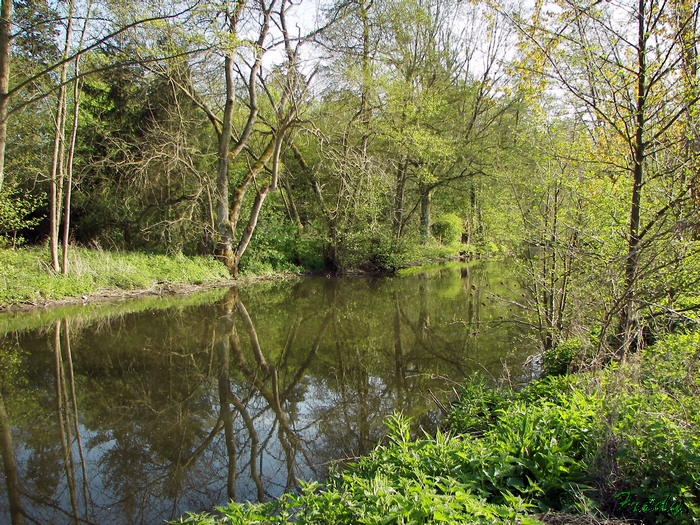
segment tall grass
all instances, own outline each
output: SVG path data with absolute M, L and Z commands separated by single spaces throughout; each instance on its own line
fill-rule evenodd
M 0 250 L 0 307 L 21 303 L 41 303 L 47 300 L 74 297 L 106 290 L 123 290 L 148 289 L 160 283 L 181 284 L 203 284 L 226 280 L 228 275 L 224 267 L 212 258 L 156 255 L 127 252 L 114 252 L 76 248 L 70 251 L 69 268 L 66 276 L 55 273 L 49 265 L 49 254 L 47 248 L 24 248 L 17 250 Z

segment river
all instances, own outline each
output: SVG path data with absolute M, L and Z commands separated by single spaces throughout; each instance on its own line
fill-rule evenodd
M 299 480 L 322 479 L 337 461 L 367 453 L 384 437 L 383 419 L 399 410 L 413 419 L 414 432 L 433 432 L 442 416 L 432 396 L 445 405 L 455 396 L 453 388 L 474 372 L 495 380 L 523 381 L 522 364 L 534 351 L 516 273 L 505 261 L 475 261 L 409 269 L 394 277 L 311 277 L 202 292 L 188 297 L 168 297 L 0 315 L 0 429 L 3 459 L 15 457 L 15 466 L 5 460 L 5 480 L 0 482 L 0 523 L 10 523 L 11 513 L 24 513 L 24 523 L 152 524 L 177 518 L 186 511 L 208 510 L 229 500 L 267 500 L 298 487 Z

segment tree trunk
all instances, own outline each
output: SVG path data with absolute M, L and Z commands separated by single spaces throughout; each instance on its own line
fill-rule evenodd
M 234 65 L 233 58 L 230 54 L 225 57 L 226 101 L 221 131 L 219 138 L 217 170 L 217 227 L 219 238 L 216 253 L 233 276 L 234 272 L 233 231 L 229 211 L 229 193 L 228 189 L 229 183 L 228 173 L 229 163 L 229 150 L 231 141 L 232 119 L 234 104 L 235 85 L 234 80 Z
M 367 157 L 367 151 L 369 139 L 369 128 L 370 118 L 369 103 L 371 80 L 370 41 L 370 29 L 368 12 L 372 5 L 373 1 L 360 0 L 360 16 L 362 20 L 363 27 L 362 68 L 362 79 L 360 113 L 360 117 L 362 128 L 361 149 L 364 161 Z
M 424 186 L 421 191 L 421 228 L 420 230 L 422 239 L 421 243 L 426 243 L 430 235 L 431 220 L 430 215 L 432 192 L 432 187 Z
M 7 136 L 7 113 L 8 115 L 10 64 L 11 59 L 10 54 L 12 32 L 12 14 L 13 4 L 12 0 L 2 0 L 0 11 L 0 191 L 2 191 L 4 180 L 4 175 L 5 155 Z
M 246 228 L 243 233 L 235 251 L 232 269 L 232 274 L 235 278 L 238 273 L 238 269 L 240 261 L 248 246 L 256 227 L 260 212 L 264 201 L 268 195 L 277 189 L 279 174 L 279 161 L 281 149 L 286 131 L 286 127 L 278 130 L 272 154 L 272 176 L 270 184 L 264 185 L 256 196 Z
M 408 169 L 408 161 L 406 158 L 403 163 L 399 165 L 397 172 L 396 189 L 394 204 L 394 219 L 393 224 L 395 236 L 397 240 L 401 237 L 403 228 L 404 213 L 405 188 Z
M 62 259 L 61 270 L 63 275 L 67 274 L 68 268 L 68 244 L 70 237 L 70 214 L 73 180 L 73 167 L 77 134 L 79 121 L 80 95 L 81 90 L 79 76 L 81 55 L 76 55 L 74 62 L 74 74 L 75 78 L 74 82 L 73 99 L 73 119 L 66 164 L 66 185 L 64 206 L 62 250 Z M 88 4 L 79 43 L 79 48 L 81 48 L 84 40 L 92 8 L 92 0 Z
M 52 264 L 54 271 L 59 272 L 61 268 L 58 256 L 59 234 L 61 208 L 63 200 L 64 178 L 65 128 L 67 108 L 66 87 L 69 50 L 72 33 L 74 1 L 69 2 L 68 20 L 62 57 L 63 61 L 61 69 L 54 127 L 54 139 L 53 152 L 50 171 L 50 247 Z
M 637 80 L 636 127 L 633 145 L 634 158 L 633 175 L 633 185 L 631 198 L 628 243 L 625 266 L 625 290 L 626 298 L 620 317 L 618 332 L 622 344 L 617 350 L 617 356 L 621 359 L 635 342 L 636 316 L 634 305 L 635 289 L 639 260 L 639 237 L 642 191 L 644 175 L 645 146 L 644 133 L 646 122 L 646 46 L 647 39 L 645 23 L 645 0 L 639 0 L 638 9 L 638 63 Z

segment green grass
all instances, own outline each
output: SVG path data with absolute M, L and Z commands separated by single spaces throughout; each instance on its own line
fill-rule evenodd
M 212 258 L 198 257 L 151 255 L 142 253 L 101 251 L 76 248 L 71 251 L 69 257 L 69 270 L 66 276 L 57 274 L 50 268 L 50 259 L 48 250 L 44 248 L 23 248 L 18 250 L 0 249 L 0 308 L 22 303 L 41 304 L 47 300 L 75 297 L 103 291 L 149 289 L 159 283 L 182 284 L 204 284 L 228 280 L 228 273 L 223 266 Z
M 700 416 L 697 409 L 700 399 L 700 334 L 671 335 L 619 367 L 615 366 L 596 374 L 589 373 L 542 379 L 519 391 L 492 389 L 476 377 L 465 385 L 452 408 L 445 433 L 412 439 L 407 419 L 397 415 L 389 419 L 390 440 L 345 469 L 334 472 L 323 486 L 317 483 L 303 484 L 303 490 L 263 504 L 233 503 L 217 509 L 217 514 L 189 514 L 176 522 L 191 525 L 281 523 L 315 524 L 538 523 L 538 513 L 549 511 L 630 518 L 648 523 L 692 524 L 700 522 Z

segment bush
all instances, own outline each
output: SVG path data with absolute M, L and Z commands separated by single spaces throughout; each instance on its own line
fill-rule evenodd
M 556 345 L 555 347 L 545 351 L 543 358 L 543 375 L 550 376 L 565 375 L 571 371 L 572 364 L 577 357 L 581 352 L 581 340 L 578 338 L 570 338 Z
M 45 196 L 36 197 L 29 194 L 30 193 L 20 191 L 15 184 L 7 183 L 0 193 L 0 248 L 10 247 L 15 248 L 24 244 L 24 240 L 19 232 L 24 229 L 33 227 L 39 224 L 41 218 L 32 218 L 31 214 L 35 212 L 42 205 L 45 200 Z
M 433 236 L 437 238 L 442 244 L 449 245 L 459 243 L 461 239 L 461 235 L 464 230 L 463 221 L 460 217 L 452 213 L 448 213 L 439 217 L 432 223 L 431 228 Z

